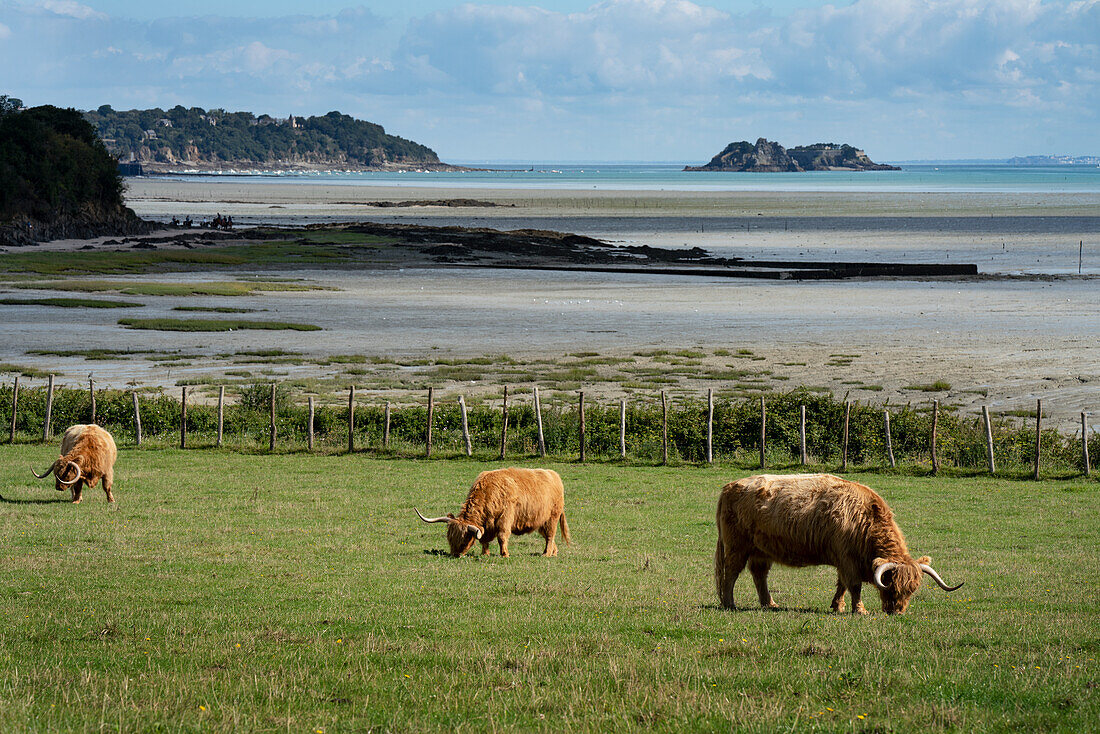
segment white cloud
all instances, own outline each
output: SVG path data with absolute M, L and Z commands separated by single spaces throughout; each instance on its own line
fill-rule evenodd
M 109 17 L 106 14 L 96 11 L 92 8 L 78 3 L 73 0 L 42 0 L 38 5 L 42 8 L 57 15 L 70 17 L 80 20 L 105 20 Z

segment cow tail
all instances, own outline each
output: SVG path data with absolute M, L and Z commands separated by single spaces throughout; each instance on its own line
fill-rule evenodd
M 562 534 L 567 544 L 571 545 L 572 543 L 568 525 L 564 511 L 559 518 L 559 523 Z

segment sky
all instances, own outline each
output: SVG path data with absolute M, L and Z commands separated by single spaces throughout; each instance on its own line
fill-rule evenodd
M 1100 155 L 1100 0 L 859 0 L 855 2 L 703 0 L 506 1 L 392 0 L 354 4 L 337 0 L 205 0 L 170 3 L 124 0 L 0 0 L 0 92 L 33 104 L 93 109 L 107 103 L 118 109 L 176 106 L 246 110 L 280 117 L 341 112 L 384 125 L 387 131 L 430 146 L 446 161 L 646 161 L 705 162 L 731 141 L 764 137 L 789 145 L 844 141 L 862 148 L 875 160 L 967 159 L 1039 154 Z

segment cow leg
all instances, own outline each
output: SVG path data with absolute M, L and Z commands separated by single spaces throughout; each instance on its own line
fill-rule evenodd
M 491 555 L 490 548 L 491 540 L 486 540 L 481 542 L 482 548 L 482 555 L 487 556 Z
M 112 493 L 113 481 L 113 469 L 111 469 L 103 476 L 103 488 L 106 494 L 108 503 L 114 503 L 114 498 Z
M 498 541 L 502 558 L 510 556 L 508 549 L 508 541 L 510 534 L 510 528 L 504 527 L 498 533 Z
M 778 608 L 769 591 L 767 583 L 767 576 L 772 565 L 770 561 L 758 556 L 752 558 L 749 562 L 749 570 L 753 577 L 754 583 L 756 587 L 760 604 L 763 608 Z
M 558 516 L 554 516 L 547 525 L 540 529 L 540 533 L 546 538 L 546 545 L 544 551 L 543 556 L 548 557 L 556 556 L 558 551 L 555 540 L 558 522 Z
M 866 615 L 867 611 L 861 600 L 861 591 L 862 583 L 858 580 L 848 588 L 852 604 L 852 614 Z
M 866 615 L 867 611 L 864 606 L 861 600 L 861 593 L 862 583 L 858 576 L 853 576 L 849 578 L 843 578 L 842 580 L 850 596 L 852 607 L 851 614 Z M 838 594 L 840 593 L 838 588 Z
M 72 500 L 73 504 L 80 503 L 82 498 L 83 480 L 79 480 L 71 486 Z
M 748 551 L 739 552 L 729 548 L 725 545 L 720 537 L 718 541 L 715 557 L 715 578 L 718 596 L 722 607 L 730 609 L 736 609 L 734 598 L 734 586 L 737 578 L 746 565 L 749 555 Z
M 843 582 L 838 578 L 835 593 L 831 604 L 831 608 L 834 612 L 841 613 L 845 612 L 844 596 L 847 590 L 847 589 Z

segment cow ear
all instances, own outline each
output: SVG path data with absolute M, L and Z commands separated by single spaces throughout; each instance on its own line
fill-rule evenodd
M 930 556 L 923 556 L 917 559 L 917 564 L 922 564 L 931 565 L 931 560 Z
M 451 513 L 447 513 L 446 517 L 447 517 L 451 519 L 455 519 L 455 516 Z

